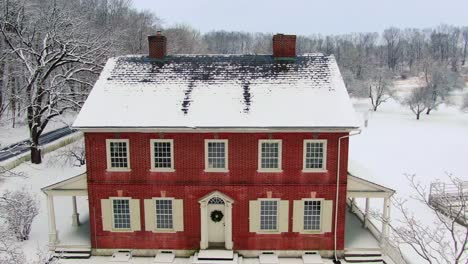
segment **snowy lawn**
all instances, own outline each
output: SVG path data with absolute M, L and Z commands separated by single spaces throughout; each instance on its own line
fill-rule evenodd
M 410 187 L 405 174 L 415 174 L 420 182 L 427 186 L 438 179 L 447 182 L 446 172 L 464 180 L 468 180 L 468 113 L 461 112 L 457 106 L 448 107 L 443 105 L 439 110 L 432 112 L 430 116 L 423 115 L 421 120 L 416 120 L 414 114 L 406 107 L 401 105 L 393 99 L 381 105 L 378 112 L 369 113 L 368 127 L 362 129 L 362 134 L 352 137 L 350 141 L 350 169 L 356 176 L 365 178 L 396 190 L 396 196 L 409 199 L 407 206 L 424 224 L 431 225 L 434 219 L 428 209 L 413 201 L 410 198 L 414 191 Z M 355 100 L 355 108 L 363 117 L 369 106 L 366 100 Z M 382 211 L 382 199 L 371 199 L 371 209 Z M 364 208 L 364 198 L 357 201 L 359 207 Z M 392 210 L 392 219 L 398 217 L 397 211 Z M 421 263 L 412 257 L 415 263 Z M 464 93 L 459 91 L 458 96 Z M 408 252 L 410 256 L 414 255 Z

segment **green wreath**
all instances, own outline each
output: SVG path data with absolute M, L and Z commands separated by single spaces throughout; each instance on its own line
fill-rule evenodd
M 224 216 L 222 212 L 218 210 L 213 210 L 215 211 L 212 211 L 210 216 L 212 221 L 215 222 L 220 222 L 223 218 Z

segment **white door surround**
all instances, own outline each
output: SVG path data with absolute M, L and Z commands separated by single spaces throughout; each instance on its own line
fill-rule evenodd
M 232 209 L 233 199 L 226 195 L 218 191 L 213 191 L 199 200 L 201 217 L 201 234 L 200 249 L 207 249 L 210 242 L 224 243 L 226 249 L 233 249 L 232 232 Z M 220 210 L 224 215 L 220 222 L 214 222 L 211 218 L 211 214 L 214 210 Z

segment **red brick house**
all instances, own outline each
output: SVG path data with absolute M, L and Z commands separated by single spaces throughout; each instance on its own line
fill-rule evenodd
M 131 249 L 134 255 L 153 255 L 162 250 L 171 250 L 177 255 L 190 255 L 201 249 L 223 249 L 232 250 L 246 256 L 255 256 L 266 251 L 284 255 L 315 251 L 324 256 L 332 256 L 335 251 L 341 256 L 344 249 L 345 219 L 348 179 L 348 138 L 358 127 L 353 108 L 334 57 L 317 54 L 296 56 L 295 36 L 278 34 L 273 37 L 273 55 L 166 55 L 166 38 L 160 34 L 149 37 L 149 56 L 127 56 L 110 59 L 74 123 L 74 127 L 84 132 L 87 161 L 87 173 L 82 178 L 89 201 L 91 247 L 96 255 L 112 254 L 117 249 Z M 53 242 L 57 237 L 53 224 L 51 236 Z

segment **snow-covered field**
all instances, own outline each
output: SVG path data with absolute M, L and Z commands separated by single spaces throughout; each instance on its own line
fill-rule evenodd
M 368 127 L 362 129 L 362 134 L 352 137 L 350 141 L 350 158 L 353 164 L 360 164 L 354 168 L 359 176 L 369 176 L 371 180 L 397 190 L 398 197 L 407 197 L 411 196 L 411 190 L 406 182 L 405 173 L 416 174 L 421 183 L 428 184 L 437 179 L 445 179 L 446 171 L 457 177 L 468 180 L 468 113 L 463 113 L 454 106 L 449 107 L 443 106 L 429 116 L 424 115 L 419 122 L 408 109 L 391 100 L 381 105 L 378 112 L 369 113 Z M 14 170 L 27 173 L 28 178 L 11 178 L 0 181 L 0 193 L 8 189 L 17 189 L 22 186 L 26 186 L 41 199 L 41 209 L 32 226 L 31 239 L 22 245 L 29 257 L 34 257 L 37 248 L 44 248 L 48 241 L 47 215 L 45 195 L 41 193 L 40 188 L 50 184 L 76 175 L 84 171 L 84 167 L 80 168 L 60 165 L 51 158 L 54 154 L 47 154 L 42 165 L 34 165 L 25 162 Z M 71 199 L 64 197 L 55 201 L 58 230 L 70 230 L 71 222 Z M 368 102 L 364 100 L 354 100 L 354 106 L 362 117 L 369 108 Z M 414 203 L 410 203 L 412 211 L 426 221 L 432 221 L 427 217 L 428 212 Z M 87 203 L 86 199 L 78 199 L 78 209 L 82 219 L 86 219 Z M 372 207 L 378 209 L 382 208 L 382 201 L 376 199 L 372 203 Z M 3 128 L 0 132 L 0 138 L 6 133 Z

